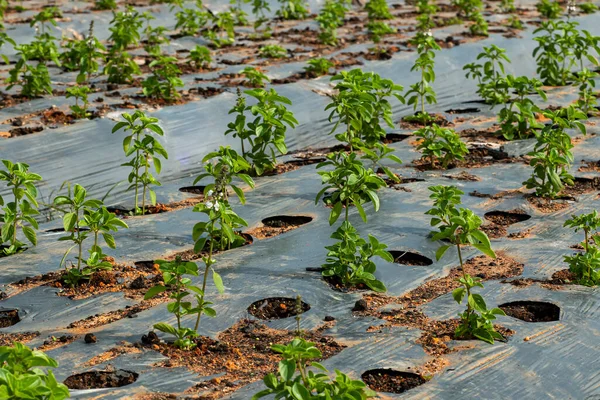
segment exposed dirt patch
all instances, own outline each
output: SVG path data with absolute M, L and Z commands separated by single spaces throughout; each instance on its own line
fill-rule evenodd
M 524 160 L 520 158 L 510 157 L 506 152 L 486 147 L 476 147 L 470 149 L 464 160 L 460 160 L 452 163 L 449 163 L 446 169 L 461 168 L 477 168 L 484 167 L 495 164 L 518 163 L 524 162 Z M 417 170 L 423 171 L 444 169 L 439 159 L 434 159 L 432 164 L 431 159 L 428 157 L 413 161 L 413 164 Z
M 72 323 L 67 326 L 68 329 L 72 329 L 77 332 L 85 332 L 91 329 L 101 326 L 106 325 L 124 318 L 133 318 L 140 312 L 153 307 L 158 304 L 163 303 L 170 300 L 167 296 L 161 294 L 151 299 L 142 301 L 138 304 L 131 306 L 126 306 L 125 309 L 112 311 L 104 313 L 100 313 Z
M 501 225 L 498 225 L 493 223 L 489 223 L 481 226 L 481 230 L 485 232 L 490 239 L 495 239 L 503 237 L 507 235 L 507 231 L 505 227 Z
M 394 262 L 399 264 L 411 266 L 427 266 L 433 264 L 433 260 L 429 258 L 418 253 L 406 251 L 398 250 L 389 250 L 390 254 L 394 257 Z
M 3 328 L 12 326 L 20 322 L 20 318 L 19 315 L 18 310 L 12 309 L 8 310 L 0 310 L 0 328 Z
M 99 388 L 112 388 L 125 386 L 134 383 L 138 377 L 138 373 L 121 369 L 113 371 L 91 371 L 73 375 L 67 378 L 64 383 L 68 388 L 73 389 L 81 390 Z
M 287 318 L 298 314 L 296 303 L 296 299 L 281 297 L 274 297 L 256 301 L 249 306 L 247 310 L 250 315 L 263 320 L 271 320 Z M 301 314 L 309 310 L 310 310 L 310 305 L 302 301 L 301 306 Z
M 378 392 L 393 393 L 402 393 L 413 388 L 421 385 L 427 382 L 427 380 L 418 374 L 411 372 L 400 371 L 389 369 L 376 369 L 367 371 L 361 375 L 361 379 L 373 390 Z
M 590 161 L 582 160 L 583 165 L 578 168 L 578 171 L 583 172 L 600 172 L 600 161 Z
M 534 194 L 530 194 L 525 196 L 526 199 L 534 208 L 543 213 L 550 213 L 562 210 L 570 206 L 569 202 L 576 200 L 572 198 L 560 198 L 552 199 L 539 197 Z
M 139 347 L 129 343 L 121 342 L 120 346 L 112 348 L 90 359 L 81 366 L 86 367 L 84 368 L 92 367 L 96 365 L 101 364 L 116 358 L 124 354 L 141 353 L 141 351 Z
M 306 216 L 291 216 L 284 215 L 280 216 L 276 216 L 267 218 L 262 220 L 262 226 L 257 227 L 246 232 L 253 237 L 259 239 L 264 239 L 276 236 L 295 229 L 312 221 L 312 217 Z
M 491 211 L 484 214 L 484 218 L 498 225 L 507 226 L 528 220 L 532 217 L 527 214 L 522 210 L 518 209 L 507 211 Z
M 169 260 L 173 260 L 180 256 L 183 261 L 193 261 L 201 259 L 204 255 L 208 254 L 209 246 L 208 241 L 207 244 L 202 252 L 198 253 L 195 253 L 193 248 L 184 251 L 178 252 L 169 255 L 164 259 Z M 235 234 L 244 238 L 245 242 L 240 247 L 252 244 L 253 240 L 252 236 L 246 233 L 239 232 L 235 232 L 235 233 Z M 213 255 L 220 253 L 221 251 L 218 250 L 216 251 L 213 250 Z M 228 249 L 223 250 L 227 251 Z
M 149 273 L 134 267 L 128 265 L 115 263 L 111 257 L 106 259 L 113 264 L 113 269 L 109 270 L 99 271 L 93 274 L 89 281 L 83 281 L 77 286 L 73 288 L 64 283 L 64 271 L 59 272 L 55 272 L 24 279 L 10 285 L 15 289 L 15 293 L 19 293 L 41 285 L 46 285 L 62 289 L 57 295 L 68 297 L 74 299 L 82 299 L 102 293 L 113 292 L 123 292 L 125 297 L 138 299 L 143 297 L 148 288 L 158 283 L 162 282 L 162 275 L 156 271 Z
M 508 236 L 509 239 L 522 239 L 526 238 L 531 237 L 531 233 L 533 230 L 533 228 L 529 228 L 521 231 L 510 233 Z
M 465 181 L 471 181 L 471 182 L 475 181 L 479 181 L 482 179 L 475 175 L 471 174 L 466 171 L 461 171 L 460 173 L 456 174 L 449 174 L 443 175 L 443 177 L 454 180 Z
M 499 305 L 498 307 L 502 309 L 507 315 L 520 320 L 528 322 L 543 322 L 558 321 L 560 316 L 560 308 L 556 305 L 548 302 L 530 301 L 516 301 Z
M 50 338 L 44 341 L 42 345 L 37 349 L 45 352 L 51 350 L 58 348 L 73 342 L 78 338 L 72 335 L 63 335 L 59 337 L 50 336 Z
M 435 124 L 444 127 L 453 125 L 444 115 L 438 114 L 429 114 L 430 118 L 424 125 L 420 120 L 416 118 L 416 115 L 403 117 L 400 122 L 400 126 L 405 129 L 417 129 L 421 127 L 428 126 Z
M 184 366 L 202 376 L 207 376 L 215 374 L 223 374 L 220 376 L 199 384 L 187 392 L 208 400 L 220 398 L 252 382 L 259 380 L 269 372 L 275 372 L 281 356 L 270 349 L 272 344 L 288 344 L 294 337 L 294 332 L 283 330 L 276 330 L 256 321 L 242 320 L 218 336 L 218 340 L 202 337 L 197 339 L 197 347 L 190 351 L 182 351 L 170 345 L 164 343 L 143 345 L 160 352 L 170 359 L 157 366 L 166 367 L 177 367 Z M 325 336 L 320 332 L 324 328 L 313 331 L 304 331 L 304 338 L 309 341 L 314 342 L 321 351 L 324 359 L 328 358 L 340 352 L 345 346 L 338 343 L 331 337 Z
M 177 210 L 183 208 L 192 207 L 194 206 L 203 200 L 203 196 L 199 196 L 165 204 L 161 203 L 157 203 L 156 205 L 145 205 L 145 215 L 156 214 Z M 112 212 L 119 216 L 123 217 L 125 219 L 134 216 L 134 208 L 129 209 L 121 206 L 110 206 L 106 208 L 111 212 Z
M 426 316 L 418 307 L 430 302 L 438 297 L 448 293 L 460 286 L 456 279 L 463 275 L 459 267 L 454 267 L 447 276 L 427 281 L 422 285 L 399 297 L 392 297 L 380 294 L 368 293 L 363 295 L 363 299 L 366 303 L 366 310 L 356 314 L 375 316 L 385 320 L 386 324 L 372 327 L 368 331 L 377 331 L 383 329 L 387 326 L 403 326 L 421 329 L 423 333 L 419 340 L 428 354 L 439 356 L 452 351 L 446 343 L 454 339 L 454 331 L 460 322 L 459 320 L 435 321 Z M 485 280 L 495 280 L 517 276 L 522 273 L 524 265 L 499 252 L 496 260 L 486 256 L 479 256 L 469 259 L 465 264 L 465 272 Z M 506 337 L 515 333 L 500 326 L 496 326 L 496 330 Z M 391 309 L 379 310 L 384 306 L 390 304 L 399 305 Z
M 25 343 L 29 341 L 38 336 L 39 336 L 39 332 L 24 332 L 22 333 L 0 333 L 0 346 L 12 346 L 14 342 L 18 342 Z

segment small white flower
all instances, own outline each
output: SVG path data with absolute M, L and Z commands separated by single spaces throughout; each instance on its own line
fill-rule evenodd
M 212 209 L 215 204 L 211 201 L 207 201 L 206 203 L 205 201 L 205 205 L 208 209 Z
M 218 212 L 220 207 L 218 202 L 215 202 L 214 207 L 215 211 L 216 211 Z
M 207 194 L 208 197 L 209 195 L 209 197 L 213 195 L 214 191 L 213 190 L 209 190 Z
M 432 37 L 433 35 L 431 29 L 430 29 L 424 34 L 427 36 Z

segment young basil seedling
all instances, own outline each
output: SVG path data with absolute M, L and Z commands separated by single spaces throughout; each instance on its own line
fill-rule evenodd
M 429 196 L 434 201 L 433 208 L 425 213 L 432 216 L 431 226 L 438 227 L 438 231 L 432 232 L 431 240 L 435 241 L 444 239 L 452 243 L 441 246 L 436 253 L 436 259 L 440 260 L 447 250 L 456 245 L 462 276 L 456 280 L 462 285 L 452 292 L 454 300 L 461 305 L 466 297 L 467 303 L 467 308 L 464 312 L 459 314 L 461 321 L 454 334 L 458 338 L 469 338 L 474 337 L 491 344 L 496 340 L 504 339 L 502 335 L 495 330 L 493 323 L 497 315 L 506 315 L 501 309 L 497 308 L 488 309 L 485 301 L 481 295 L 473 292 L 474 287 L 484 288 L 480 278 L 471 276 L 465 272 L 462 254 L 462 246 L 470 245 L 489 257 L 496 258 L 488 237 L 480 228 L 482 222 L 480 218 L 467 208 L 456 208 L 461 202 L 461 196 L 465 193 L 453 186 L 433 186 L 428 189 L 433 193 Z
M 22 251 L 26 249 L 26 245 L 17 238 L 19 227 L 28 241 L 36 247 L 37 241 L 36 229 L 38 229 L 38 223 L 35 219 L 35 215 L 39 215 L 37 197 L 38 192 L 34 182 L 40 181 L 42 177 L 36 173 L 29 172 L 29 165 L 24 163 L 14 163 L 8 160 L 2 160 L 5 169 L 0 171 L 0 181 L 6 182 L 7 187 L 11 190 L 13 197 L 13 201 L 4 203 L 4 199 L 0 198 L 0 206 L 3 206 L 1 210 L 0 219 L 2 223 L 0 230 L 0 255 L 8 256 Z
M 129 166 L 132 170 L 128 177 L 130 185 L 128 190 L 134 189 L 135 193 L 134 211 L 135 215 L 144 215 L 146 212 L 146 201 L 148 193 L 152 205 L 156 205 L 156 194 L 149 186 L 156 185 L 160 186 L 160 182 L 151 174 L 150 167 L 152 164 L 159 175 L 163 167 L 160 157 L 168 160 L 168 155 L 166 151 L 157 139 L 152 136 L 150 132 L 163 136 L 165 131 L 158 125 L 158 118 L 148 117 L 140 110 L 136 110 L 133 114 L 123 113 L 122 117 L 126 120 L 116 123 L 112 130 L 113 134 L 121 129 L 132 132 L 123 139 L 123 147 L 126 157 L 134 156 L 129 162 L 122 164 L 122 166 Z M 141 201 L 141 207 L 140 209 L 139 193 L 140 185 L 142 190 Z

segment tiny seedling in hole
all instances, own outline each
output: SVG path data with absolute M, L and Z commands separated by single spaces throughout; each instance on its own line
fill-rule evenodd
M 484 288 L 480 278 L 471 276 L 465 272 L 462 253 L 462 246 L 472 246 L 489 257 L 496 258 L 488 237 L 480 228 L 482 220 L 470 210 L 466 208 L 457 208 L 461 203 L 461 196 L 465 193 L 453 186 L 433 186 L 428 189 L 433 193 L 429 196 L 434 202 L 433 208 L 425 213 L 432 216 L 431 225 L 439 230 L 433 233 L 431 240 L 436 241 L 444 239 L 452 243 L 441 246 L 436 253 L 436 259 L 440 260 L 449 248 L 456 246 L 462 276 L 456 280 L 462 285 L 451 293 L 454 299 L 460 305 L 466 297 L 467 303 L 467 308 L 464 312 L 459 314 L 461 321 L 454 334 L 458 338 L 469 338 L 474 337 L 491 344 L 496 340 L 504 340 L 503 336 L 495 330 L 493 323 L 497 315 L 506 315 L 501 309 L 497 308 L 488 309 L 485 301 L 481 295 L 471 291 L 476 287 Z
M 39 226 L 34 216 L 39 215 L 37 198 L 38 192 L 34 182 L 40 181 L 42 177 L 36 173 L 29 172 L 29 165 L 24 163 L 14 163 L 8 160 L 2 160 L 5 169 L 0 171 L 0 181 L 6 182 L 7 187 L 11 190 L 13 197 L 13 201 L 5 202 L 0 196 L 0 203 L 2 214 L 0 214 L 0 221 L 2 221 L 2 226 L 0 229 L 0 254 L 6 256 L 18 253 L 26 249 L 26 245 L 18 239 L 17 235 L 20 228 L 28 241 L 35 246 L 37 245 L 37 239 L 36 230 Z
M 130 161 L 121 166 L 130 166 L 132 170 L 128 177 L 130 185 L 128 190 L 135 190 L 134 215 L 144 215 L 146 212 L 146 201 L 148 193 L 152 205 L 156 205 L 156 193 L 150 187 L 150 185 L 156 185 L 160 186 L 160 182 L 151 174 L 150 169 L 151 163 L 159 175 L 163 167 L 160 157 L 168 160 L 168 155 L 166 151 L 160 143 L 151 133 L 163 136 L 165 131 L 158 125 L 158 118 L 148 117 L 140 110 L 136 110 L 133 114 L 123 113 L 122 116 L 125 120 L 117 123 L 112 130 L 113 134 L 122 129 L 126 132 L 130 131 L 132 132 L 123 139 L 123 147 L 126 157 L 134 155 Z M 139 193 L 140 185 L 142 189 L 141 202 L 141 207 L 140 209 Z

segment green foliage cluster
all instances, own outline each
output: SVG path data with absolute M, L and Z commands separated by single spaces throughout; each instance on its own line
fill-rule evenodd
M 458 304 L 462 304 L 466 298 L 467 307 L 465 311 L 459 314 L 461 321 L 455 332 L 455 338 L 476 338 L 491 344 L 496 340 L 504 340 L 503 336 L 495 330 L 493 323 L 497 315 L 506 315 L 500 308 L 488 308 L 484 299 L 479 293 L 473 293 L 473 289 L 477 287 L 482 288 L 481 278 L 472 276 L 465 272 L 462 251 L 462 246 L 472 246 L 489 257 L 496 258 L 488 237 L 481 229 L 482 220 L 470 210 L 466 208 L 457 208 L 461 203 L 461 196 L 465 193 L 453 186 L 433 186 L 428 189 L 433 193 L 429 196 L 433 201 L 433 208 L 425 213 L 432 216 L 431 226 L 437 227 L 437 231 L 432 232 L 432 241 L 445 240 L 451 243 L 442 245 L 436 253 L 437 260 L 441 259 L 448 249 L 456 247 L 462 273 L 461 277 L 456 280 L 462 285 L 452 292 L 453 297 Z
M 564 257 L 565 261 L 569 264 L 570 271 L 577 277 L 578 283 L 588 286 L 597 286 L 600 282 L 600 238 L 597 231 L 600 226 L 600 217 L 595 209 L 594 211 L 586 214 L 574 215 L 564 223 L 564 226 L 572 228 L 576 232 L 582 230 L 584 233 L 584 240 L 581 244 L 584 250 L 573 255 Z
M 0 346 L 0 398 L 10 400 L 62 400 L 70 397 L 68 388 L 63 384 L 57 381 L 50 368 L 55 368 L 59 365 L 55 360 L 40 351 L 32 350 L 23 344 L 15 341 L 12 347 L 6 346 Z

